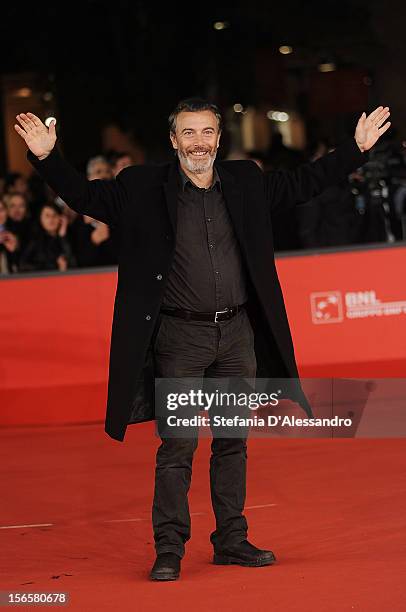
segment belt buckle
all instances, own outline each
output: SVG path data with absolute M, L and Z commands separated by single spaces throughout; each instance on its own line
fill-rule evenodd
M 215 313 L 215 317 L 214 322 L 216 323 L 218 322 L 217 317 L 218 314 L 228 312 L 229 310 L 229 308 L 225 308 L 227 309 L 220 311 L 216 311 Z

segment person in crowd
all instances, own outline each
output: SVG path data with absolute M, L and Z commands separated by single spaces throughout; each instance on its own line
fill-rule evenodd
M 254 161 L 261 170 L 264 170 L 264 154 L 260 151 L 254 150 L 252 150 L 247 152 L 247 159 Z
M 268 169 L 277 170 L 281 169 L 286 170 L 294 169 L 305 161 L 303 153 L 299 151 L 286 146 L 283 141 L 283 135 L 278 131 L 274 131 L 271 140 L 271 145 L 266 153 L 266 166 Z
M 130 153 L 126 152 L 119 152 L 113 151 L 108 157 L 114 177 L 116 177 L 123 169 L 135 164 Z
M 114 238 L 108 225 L 87 215 L 78 215 L 69 227 L 68 235 L 78 267 L 107 266 L 117 264 L 117 258 L 115 252 L 115 247 Z M 87 166 L 87 176 L 88 180 L 108 180 L 113 179 L 113 173 L 110 165 L 104 156 L 96 156 L 89 160 Z
M 29 191 L 28 182 L 26 178 L 20 173 L 9 173 L 5 179 L 5 185 L 4 187 L 5 193 L 12 194 L 16 193 L 24 195 L 28 200 L 29 196 Z
M 89 180 L 102 179 L 113 179 L 113 169 L 104 156 L 99 155 L 91 158 L 88 162 L 86 170 L 87 176 Z
M 8 211 L 6 205 L 3 200 L 0 200 L 0 274 L 7 274 L 17 272 L 18 270 L 19 242 L 17 236 L 8 229 Z
M 296 207 L 297 232 L 300 240 L 300 248 L 317 248 L 348 245 L 355 241 L 354 229 L 357 224 L 357 215 L 351 188 L 349 177 L 332 186 L 308 202 Z M 334 151 L 334 146 L 325 139 L 320 139 L 309 149 L 309 161 L 313 162 L 330 152 Z
M 40 210 L 44 204 L 55 199 L 55 195 L 38 174 L 34 172 L 28 177 L 29 195 L 30 193 L 29 206 L 30 213 L 33 219 L 38 219 Z
M 79 215 L 69 227 L 68 232 L 69 239 L 78 267 L 104 266 L 115 265 L 117 261 L 114 242 L 108 225 L 87 215 Z
M 66 236 L 67 228 L 67 219 L 56 204 L 51 202 L 43 205 L 40 212 L 39 223 L 34 236 L 22 253 L 20 259 L 19 271 L 50 270 L 57 270 L 64 271 L 76 265 L 70 245 Z
M 293 171 L 304 161 L 302 153 L 286 146 L 283 141 L 283 137 L 281 133 L 275 130 L 272 134 L 271 145 L 266 152 L 263 159 L 263 168 L 265 172 L 274 171 Z M 296 224 L 292 222 L 292 216 L 289 210 L 281 208 L 273 219 L 273 236 L 275 251 L 295 250 L 300 248 L 300 242 L 297 230 Z
M 28 204 L 27 198 L 23 193 L 19 193 L 8 193 L 4 196 L 3 200 L 7 207 L 8 213 L 8 229 L 18 237 L 19 247 L 22 251 L 27 245 L 32 235 L 33 227 L 33 223 Z

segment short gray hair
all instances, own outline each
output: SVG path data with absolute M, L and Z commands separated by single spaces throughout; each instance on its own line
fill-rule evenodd
M 214 113 L 217 119 L 219 132 L 222 128 L 222 117 L 219 108 L 214 104 L 202 98 L 194 97 L 196 98 L 190 98 L 180 101 L 168 118 L 170 132 L 174 134 L 176 131 L 176 125 L 177 115 L 183 112 L 196 112 L 208 110 Z
M 108 165 L 108 161 L 107 160 L 104 156 L 100 155 L 90 158 L 87 164 L 86 169 L 87 176 L 89 176 L 92 172 L 94 168 L 94 166 L 100 163 L 104 163 Z

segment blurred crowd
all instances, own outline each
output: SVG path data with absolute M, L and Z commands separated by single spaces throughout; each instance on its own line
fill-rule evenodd
M 364 165 L 343 180 L 309 201 L 298 204 L 294 210 L 281 210 L 273 218 L 275 251 L 290 251 L 382 243 L 391 243 L 406 239 L 406 142 L 398 142 L 394 128 L 390 137 L 385 135 L 377 145 L 369 152 Z M 304 153 L 285 147 L 281 136 L 277 134 L 272 138 L 272 145 L 266 153 L 253 152 L 248 156 L 258 163 L 264 171 L 275 171 L 294 170 L 301 164 L 314 161 L 335 149 L 335 143 L 327 138 L 318 140 L 311 144 Z
M 91 217 L 77 214 L 63 201 L 34 173 L 28 178 L 13 172 L 0 181 L 0 274 L 55 270 L 64 271 L 71 268 L 117 265 L 117 252 L 114 229 Z M 113 180 L 122 169 L 134 163 L 129 154 L 114 152 L 105 156 L 99 155 L 92 158 L 87 163 L 86 172 L 88 180 L 102 179 Z
M 404 144 L 397 146 L 384 141 L 370 156 L 368 163 L 339 184 L 327 190 L 319 196 L 290 210 L 282 211 L 273 219 L 275 251 L 285 251 L 406 240 L 406 150 Z M 88 216 L 77 214 L 51 190 L 35 172 L 29 178 L 13 172 L 0 181 L 0 274 L 56 270 L 63 271 L 73 268 L 116 265 L 118 252 L 116 230 Z M 275 137 L 267 153 L 253 151 L 248 154 L 239 151 L 229 155 L 230 159 L 246 158 L 255 161 L 263 171 L 294 170 L 299 164 L 316 159 L 334 149 L 331 143 L 321 140 L 308 149 L 307 154 L 292 150 L 284 145 L 281 138 Z M 106 155 L 99 155 L 88 160 L 86 171 L 88 180 L 102 179 L 113 180 L 122 169 L 135 163 L 129 154 L 113 152 Z

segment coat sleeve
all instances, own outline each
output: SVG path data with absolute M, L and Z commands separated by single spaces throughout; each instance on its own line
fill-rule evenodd
M 303 164 L 294 170 L 286 171 L 273 171 L 265 173 L 265 181 L 266 197 L 271 213 L 278 212 L 278 210 L 291 208 L 298 204 L 305 203 L 322 192 L 328 187 L 341 181 L 367 161 L 367 155 L 361 152 L 354 138 L 349 138 L 340 145 L 332 152 L 313 162 Z
M 115 180 L 105 180 L 97 179 L 90 182 L 68 162 L 64 159 L 56 146 L 44 160 L 40 160 L 28 149 L 27 158 L 47 184 L 62 198 L 67 205 L 79 214 L 87 215 L 110 225 L 117 225 L 128 202 L 128 195 L 122 177 L 125 170 L 120 173 Z

